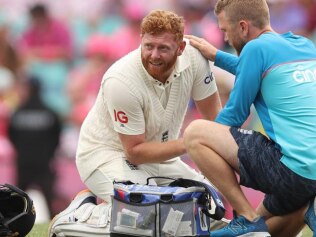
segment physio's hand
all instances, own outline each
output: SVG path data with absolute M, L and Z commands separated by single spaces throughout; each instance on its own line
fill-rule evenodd
M 216 52 L 217 52 L 217 48 L 212 45 L 204 39 L 196 36 L 190 35 L 185 35 L 184 37 L 188 39 L 189 39 L 191 45 L 199 50 L 203 56 L 207 58 L 208 60 L 213 61 L 215 60 Z

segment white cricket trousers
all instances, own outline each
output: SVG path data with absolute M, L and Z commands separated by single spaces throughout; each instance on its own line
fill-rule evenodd
M 113 193 L 113 181 L 120 181 L 129 180 L 135 183 L 146 184 L 148 177 L 159 176 L 174 178 L 182 178 L 191 179 L 199 181 L 206 181 L 204 176 L 189 166 L 178 157 L 159 164 L 143 164 L 136 167 L 131 164 L 123 158 L 119 159 L 115 159 L 97 168 L 84 182 L 89 189 L 97 196 L 101 199 L 107 202 L 111 201 L 110 197 Z M 151 184 L 163 185 L 167 185 L 173 180 L 167 179 L 149 179 Z

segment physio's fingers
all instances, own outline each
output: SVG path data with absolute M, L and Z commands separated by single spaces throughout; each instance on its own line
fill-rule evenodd
M 209 47 L 210 44 L 203 38 L 197 37 L 198 36 L 189 35 L 185 35 L 185 37 L 189 39 L 191 45 L 201 50 L 206 48 Z
M 193 35 L 192 35 L 184 35 L 184 37 L 190 39 L 195 40 L 197 40 L 202 39 L 198 37 Z
M 184 37 L 188 39 L 189 39 L 190 43 L 195 44 L 193 45 L 198 45 L 203 43 L 203 39 L 193 35 L 185 35 Z
M 188 39 L 189 39 L 191 45 L 196 48 L 201 52 L 204 57 L 212 61 L 214 61 L 217 50 L 217 48 L 215 47 L 203 38 L 198 37 L 193 35 L 185 35 L 184 37 Z

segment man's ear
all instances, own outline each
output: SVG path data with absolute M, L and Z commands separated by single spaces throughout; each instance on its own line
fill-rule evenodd
M 249 26 L 248 22 L 247 22 L 243 20 L 239 22 L 239 24 L 240 32 L 243 37 L 247 37 L 249 33 Z
M 178 56 L 182 55 L 183 52 L 186 46 L 186 41 L 182 41 L 180 44 L 180 46 L 178 50 Z

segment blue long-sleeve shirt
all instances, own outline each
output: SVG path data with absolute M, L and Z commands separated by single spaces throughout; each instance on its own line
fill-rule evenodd
M 216 119 L 217 122 L 230 126 L 240 127 L 245 121 L 250 113 L 250 108 L 252 104 L 254 105 L 267 135 L 280 147 L 283 156 L 280 161 L 296 173 L 304 177 L 311 179 L 316 180 L 316 51 L 315 47 L 311 41 L 303 37 L 292 34 L 291 32 L 281 35 L 271 32 L 267 32 L 246 44 L 239 57 L 219 51 L 216 55 L 215 65 L 235 74 L 235 84 L 228 101 L 224 108 L 219 114 Z

